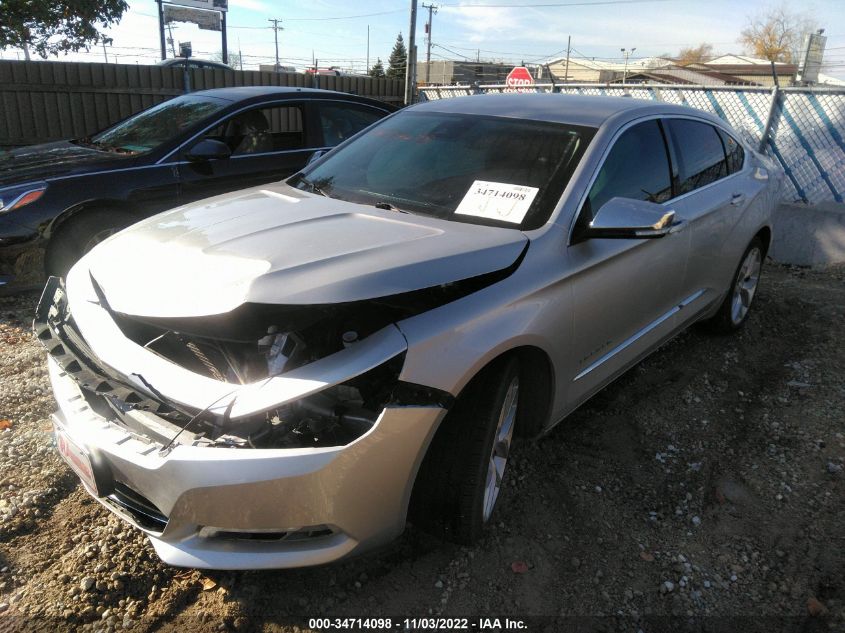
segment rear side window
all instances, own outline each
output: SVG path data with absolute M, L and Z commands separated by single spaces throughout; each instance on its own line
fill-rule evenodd
M 344 141 L 383 117 L 385 113 L 368 107 L 351 104 L 320 104 L 320 122 L 324 140 L 324 146 L 332 147 Z
M 617 139 L 601 167 L 589 193 L 586 205 L 579 220 L 579 224 L 588 224 L 600 207 L 613 197 L 620 197 L 662 203 L 672 197 L 670 166 L 662 131 L 656 119 L 639 124 L 627 130 Z
M 683 119 L 669 119 L 667 122 L 670 128 L 675 151 L 678 161 L 679 175 L 676 195 L 682 195 L 714 182 L 727 175 L 727 165 L 722 140 L 714 127 L 705 123 Z
M 728 174 L 736 173 L 742 169 L 744 162 L 744 150 L 737 140 L 723 130 L 719 130 L 724 146 L 727 162 Z

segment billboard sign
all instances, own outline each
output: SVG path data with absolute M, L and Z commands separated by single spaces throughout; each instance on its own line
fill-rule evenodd
M 228 11 L 228 0 L 164 0 L 169 4 L 177 5 L 197 9 L 201 9 L 224 12 Z
M 176 22 L 187 22 L 196 24 L 199 28 L 205 30 L 218 31 L 222 31 L 221 20 L 221 14 L 217 11 L 209 11 L 164 4 L 164 12 L 165 24 Z

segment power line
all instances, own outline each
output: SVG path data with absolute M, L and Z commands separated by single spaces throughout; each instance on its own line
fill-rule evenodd
M 680 0 L 598 0 L 594 2 L 578 2 L 556 3 L 530 4 L 514 4 L 510 3 L 494 4 L 482 3 L 476 4 L 458 5 L 446 3 L 442 6 L 447 6 L 455 8 L 548 8 L 580 6 L 595 6 L 610 5 L 633 4 L 657 2 L 676 2 Z

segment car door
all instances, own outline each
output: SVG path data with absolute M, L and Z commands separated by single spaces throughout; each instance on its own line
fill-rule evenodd
M 183 148 L 181 159 L 182 198 L 187 202 L 286 178 L 302 168 L 321 142 L 310 123 L 309 108 L 306 102 L 285 101 L 273 104 L 261 104 L 230 115 Z M 227 144 L 231 153 L 229 157 L 206 160 L 190 160 L 190 149 L 207 138 Z
M 691 291 L 702 291 L 699 304 L 702 308 L 721 297 L 738 261 L 740 253 L 730 253 L 731 232 L 750 202 L 754 199 L 762 183 L 755 189 L 754 182 L 739 175 L 743 169 L 744 155 L 741 145 L 731 136 L 707 122 L 684 118 L 669 118 L 667 122 L 672 148 L 677 161 L 678 169 L 674 209 L 688 221 L 691 245 L 686 284 Z
M 587 225 L 605 202 L 615 197 L 645 200 L 661 204 L 671 210 L 672 186 L 672 170 L 666 138 L 660 120 L 652 119 L 631 125 L 617 136 L 592 181 L 579 213 L 568 252 L 569 265 L 574 272 L 572 279 L 572 344 L 570 363 L 570 402 L 581 401 L 605 384 L 674 331 L 677 308 L 686 300 L 683 286 L 689 246 L 689 232 L 678 230 L 662 238 L 648 239 L 578 239 L 579 228 Z

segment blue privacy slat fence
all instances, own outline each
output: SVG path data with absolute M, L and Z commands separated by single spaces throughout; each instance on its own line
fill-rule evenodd
M 567 84 L 563 85 L 537 84 L 534 91 L 590 95 L 629 96 L 634 98 L 658 100 L 704 110 L 720 117 L 728 122 L 755 148 L 766 135 L 765 150 L 780 163 L 786 173 L 785 201 L 814 204 L 830 201 L 842 203 L 845 198 L 845 89 L 725 87 L 701 86 Z M 420 88 L 420 100 L 431 100 L 507 90 L 505 85 L 477 86 L 449 86 Z

